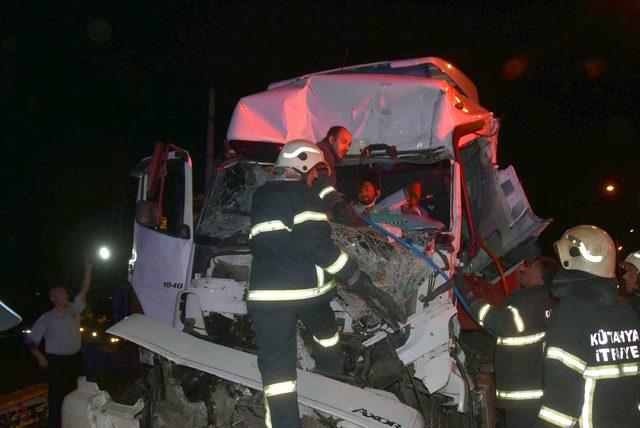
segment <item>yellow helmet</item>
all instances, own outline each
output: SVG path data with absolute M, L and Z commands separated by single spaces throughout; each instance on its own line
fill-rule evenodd
M 301 174 L 307 174 L 312 168 L 321 163 L 325 163 L 323 152 L 312 142 L 305 140 L 294 140 L 285 144 L 282 148 L 278 156 L 275 166 L 281 168 L 290 168 Z
M 567 270 L 580 270 L 600 277 L 611 278 L 615 278 L 616 260 L 616 252 L 614 242 L 607 232 L 597 226 L 589 225 L 581 225 L 572 228 L 566 231 L 559 240 L 555 242 L 554 247 L 563 268 Z

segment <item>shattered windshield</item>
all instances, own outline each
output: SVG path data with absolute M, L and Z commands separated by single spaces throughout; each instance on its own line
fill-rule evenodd
M 357 212 L 410 243 L 420 250 L 433 251 L 434 241 L 440 232 L 448 232 L 450 225 L 450 203 L 451 185 L 450 162 L 444 161 L 429 165 L 405 163 L 360 165 L 340 167 L 337 172 L 338 180 L 336 186 Z M 353 227 L 332 222 L 332 235 L 335 242 L 357 262 L 361 269 L 367 273 L 381 289 L 385 290 L 398 304 L 415 307 L 417 289 L 427 279 L 432 277 L 433 269 L 401 245 L 368 227 Z M 245 244 L 250 226 L 251 199 L 256 189 L 267 181 L 277 178 L 273 167 L 251 163 L 238 163 L 221 171 L 218 175 L 208 197 L 196 231 L 196 236 L 214 238 L 208 243 L 224 247 Z M 357 318 L 368 311 L 355 298 L 351 298 L 349 293 L 340 293 L 341 305 L 353 316 Z
M 270 166 L 242 163 L 238 163 L 219 172 L 206 202 L 196 230 L 197 235 L 206 236 L 211 238 L 224 239 L 229 237 L 248 233 L 250 222 L 251 199 L 255 190 L 269 180 L 275 178 L 274 168 Z

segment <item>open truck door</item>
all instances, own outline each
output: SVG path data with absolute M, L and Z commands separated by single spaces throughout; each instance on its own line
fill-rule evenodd
M 187 287 L 193 238 L 192 187 L 192 162 L 187 152 L 171 144 L 157 143 L 154 155 L 141 161 L 132 173 L 138 180 L 133 248 L 128 270 L 129 281 L 135 289 L 145 315 L 173 325 L 177 295 Z
M 486 244 L 486 248 L 477 245 L 471 245 L 467 254 L 464 272 L 468 274 L 480 274 L 485 281 L 493 283 L 499 279 L 499 273 L 496 264 L 486 250 L 487 247 L 500 262 L 504 272 L 509 272 L 524 260 L 531 260 L 541 253 L 537 243 L 537 238 L 552 220 L 540 218 L 534 214 L 513 166 L 509 166 L 503 169 L 498 169 L 496 148 L 497 129 L 489 136 L 480 136 L 468 142 L 458 153 L 458 159 L 464 172 L 466 191 L 468 195 L 467 203 L 471 212 L 466 216 L 475 219 L 476 239 L 480 239 Z

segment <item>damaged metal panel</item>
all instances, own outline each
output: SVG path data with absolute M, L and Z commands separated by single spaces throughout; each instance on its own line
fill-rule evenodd
M 262 390 L 261 378 L 257 365 L 257 357 L 248 353 L 201 340 L 140 314 L 133 314 L 110 328 L 107 332 L 123 338 L 161 355 L 176 364 L 194 368 L 254 389 Z M 398 401 L 314 373 L 297 369 L 299 403 L 336 417 L 357 427 L 396 426 L 419 428 L 424 427 L 424 422 L 418 411 Z M 371 413 L 381 420 L 391 421 L 396 425 L 391 425 L 371 418 Z
M 331 126 L 339 124 L 348 128 L 352 134 L 353 142 L 349 154 L 357 157 L 365 147 L 375 144 L 386 144 L 396 146 L 398 152 L 425 151 L 441 149 L 453 155 L 452 132 L 456 125 L 484 118 L 489 130 L 495 120 L 490 112 L 454 89 L 447 81 L 435 78 L 374 74 L 332 74 L 306 77 L 276 88 L 242 98 L 236 106 L 227 133 L 228 140 L 263 142 L 282 144 L 293 139 L 321 140 Z
M 474 216 L 479 235 L 502 261 L 504 269 L 507 270 L 523 260 L 531 259 L 540 253 L 535 240 L 551 221 L 551 219 L 541 219 L 534 214 L 513 166 L 509 166 L 501 170 L 495 163 L 495 151 L 492 147 L 491 140 L 486 138 L 480 138 L 463 150 L 464 167 Z M 497 275 L 497 270 L 488 254 L 480 248 L 477 255 L 465 265 L 465 273 L 481 273 L 487 281 L 492 281 Z
M 456 66 L 445 60 L 437 57 L 422 57 L 378 62 L 339 68 L 312 73 L 299 77 L 276 82 L 269 85 L 267 89 L 273 89 L 294 83 L 311 76 L 334 74 L 375 74 L 398 75 L 409 75 L 439 79 L 447 82 L 451 84 L 464 95 L 476 103 L 478 103 L 478 92 L 474 83 L 459 69 Z

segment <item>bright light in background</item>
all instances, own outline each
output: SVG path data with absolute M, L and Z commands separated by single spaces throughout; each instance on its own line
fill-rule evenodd
M 84 332 L 84 328 L 82 327 L 80 327 L 79 330 L 80 332 Z
M 611 184 L 610 184 L 606 186 L 605 189 L 608 192 L 613 192 L 615 190 L 615 186 Z
M 92 332 L 92 336 L 95 337 L 97 337 L 98 333 L 97 335 L 97 332 Z
M 622 246 L 618 246 L 617 250 L 620 251 L 622 251 L 623 247 Z
M 32 331 L 28 329 L 26 330 L 22 330 L 23 333 L 30 334 L 31 332 Z
M 633 228 L 629 230 L 629 233 L 634 233 L 635 231 Z
M 110 255 L 110 251 L 106 246 L 105 248 L 104 246 L 99 249 L 98 253 L 101 259 L 105 260 L 109 259 Z

